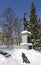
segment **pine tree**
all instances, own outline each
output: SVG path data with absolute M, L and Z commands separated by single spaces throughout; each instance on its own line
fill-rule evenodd
M 32 2 L 30 14 L 30 30 L 32 34 L 32 39 L 33 37 L 34 41 L 37 39 L 38 31 L 37 27 L 38 28 L 37 16 L 35 5 L 33 2 Z
M 38 33 L 39 38 L 39 42 L 41 45 L 41 19 L 39 17 L 38 24 L 39 24 L 38 28 L 39 34 Z

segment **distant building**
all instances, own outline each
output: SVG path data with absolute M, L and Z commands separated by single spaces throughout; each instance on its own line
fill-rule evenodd
M 9 34 L 8 33 L 0 32 L 0 45 L 8 45 L 13 44 L 18 45 L 19 43 L 19 38 L 18 37 L 14 37 L 11 39 L 9 39 Z
M 9 39 L 9 37 L 8 33 L 0 32 L 0 45 L 6 44 L 7 40 L 8 37 Z

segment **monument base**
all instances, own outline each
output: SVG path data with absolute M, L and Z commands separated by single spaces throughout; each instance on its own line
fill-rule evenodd
M 23 49 L 28 49 L 26 50 L 32 49 L 32 43 L 22 43 L 20 45 L 22 50 Z

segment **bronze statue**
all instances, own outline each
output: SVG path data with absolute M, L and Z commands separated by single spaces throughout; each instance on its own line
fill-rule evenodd
M 24 13 L 24 26 L 24 30 L 27 30 L 27 24 L 26 17 L 25 17 L 27 14 L 28 13 Z

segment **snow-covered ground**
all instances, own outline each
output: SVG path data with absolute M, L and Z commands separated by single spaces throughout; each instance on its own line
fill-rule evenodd
M 41 65 L 41 53 L 39 53 L 39 52 L 32 49 L 31 50 L 21 49 L 13 49 L 15 50 L 6 51 L 4 51 L 12 55 L 9 57 L 5 57 L 4 55 L 0 54 L 0 65 Z M 26 63 L 24 62 L 23 64 L 22 53 L 25 53 L 26 57 L 29 59 L 30 63 Z

